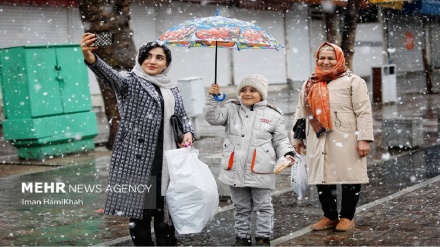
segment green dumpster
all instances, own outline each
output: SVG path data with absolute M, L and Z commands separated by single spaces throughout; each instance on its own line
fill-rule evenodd
M 69 153 L 92 150 L 96 147 L 93 139 L 98 133 L 96 114 L 92 111 L 91 98 L 88 80 L 87 69 L 84 65 L 83 58 L 79 45 L 65 44 L 61 45 L 37 45 L 13 47 L 0 49 L 0 83 L 2 91 L 3 108 L 5 120 L 3 122 L 4 139 L 9 141 L 18 149 L 19 157 L 26 159 L 44 159 L 50 156 L 58 156 Z

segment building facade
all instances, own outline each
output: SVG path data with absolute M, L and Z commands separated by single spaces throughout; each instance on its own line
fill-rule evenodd
M 277 51 L 249 49 L 240 51 L 225 49 L 218 49 L 217 81 L 220 86 L 234 85 L 247 75 L 257 73 L 265 75 L 272 84 L 285 84 L 292 81 L 297 88 L 310 75 L 314 67 L 314 51 L 325 39 L 325 23 L 323 19 L 323 7 L 294 1 L 284 6 L 282 10 L 254 10 L 246 8 L 233 8 L 223 5 L 183 2 L 168 2 L 161 4 L 133 1 L 131 8 L 131 27 L 134 33 L 133 38 L 137 49 L 144 43 L 156 39 L 170 27 L 190 19 L 215 15 L 217 8 L 222 16 L 253 22 L 273 35 L 285 48 Z M 391 63 L 396 64 L 397 72 L 402 73 L 424 70 L 423 63 L 422 49 L 427 48 L 430 65 L 440 66 L 440 48 L 434 45 L 440 35 L 440 26 L 437 19 L 428 19 L 416 13 L 407 14 L 401 11 L 385 11 L 377 21 L 359 23 L 357 27 L 353 65 L 353 71 L 363 77 L 370 77 L 372 68 Z M 0 48 L 38 44 L 72 44 L 79 42 L 84 31 L 78 8 L 73 4 L 62 4 L 68 2 L 59 0 L 48 6 L 38 5 L 15 4 L 5 1 L 0 4 L 0 23 L 2 23 L 0 43 Z M 214 81 L 214 66 L 215 50 L 211 48 L 194 48 L 172 47 L 173 57 L 173 67 L 170 72 L 171 79 L 176 80 L 191 77 L 201 77 L 207 87 Z M 102 104 L 98 85 L 93 74 L 89 71 L 89 81 L 94 105 Z

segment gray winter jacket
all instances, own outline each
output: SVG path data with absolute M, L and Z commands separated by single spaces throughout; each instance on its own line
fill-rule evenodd
M 207 96 L 204 109 L 206 121 L 212 125 L 221 125 L 225 126 L 226 136 L 222 150 L 221 171 L 219 178 L 222 182 L 235 187 L 252 187 L 274 189 L 276 180 L 274 170 L 277 159 L 284 156 L 287 152 L 294 152 L 287 136 L 282 112 L 275 107 L 268 105 L 266 100 L 258 103 L 254 105 L 250 108 L 243 105 L 237 100 L 231 100 L 226 103 L 225 107 L 221 107 L 219 102 L 215 101 L 212 96 Z
M 121 118 L 112 154 L 111 164 L 109 174 L 109 185 L 115 186 L 120 185 L 132 185 L 132 188 L 142 188 L 138 186 L 148 184 L 149 177 L 151 173 L 152 164 L 157 144 L 162 115 L 162 110 L 159 95 L 153 85 L 148 81 L 135 75 L 133 72 L 119 72 L 113 69 L 98 57 L 94 64 L 88 66 L 103 82 L 107 86 L 113 89 L 116 95 L 118 103 L 118 108 Z M 106 190 L 106 200 L 104 212 L 108 214 L 115 214 L 126 217 L 142 219 L 142 209 L 144 209 L 144 194 L 140 193 L 124 193 Z M 183 124 L 184 133 L 193 131 L 191 123 L 185 111 L 181 94 L 177 87 L 171 89 L 175 99 L 175 103 L 174 114 L 177 115 Z M 162 180 L 169 181 L 169 173 L 162 172 Z

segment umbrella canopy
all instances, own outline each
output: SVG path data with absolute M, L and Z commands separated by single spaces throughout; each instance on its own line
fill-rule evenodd
M 260 49 L 273 49 L 284 48 L 274 37 L 260 27 L 252 23 L 235 19 L 219 16 L 218 11 L 216 16 L 195 19 L 186 21 L 178 25 L 172 27 L 166 32 L 159 37 L 157 41 L 162 42 L 170 46 L 197 47 L 215 47 L 215 72 L 214 83 L 217 83 L 217 48 L 222 47 L 240 50 L 249 48 Z M 215 95 L 217 101 L 225 100 L 226 96 L 224 93 L 222 97 Z
M 259 49 L 277 49 L 283 46 L 271 35 L 260 27 L 252 23 L 235 19 L 218 16 L 211 16 L 213 17 L 199 18 L 186 21 L 178 25 L 172 27 L 166 32 L 159 37 L 158 41 L 161 41 L 171 46 L 196 47 L 223 47 L 235 49 L 246 49 L 250 48 Z

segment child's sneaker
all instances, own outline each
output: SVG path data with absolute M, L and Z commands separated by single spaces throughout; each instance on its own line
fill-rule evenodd
M 270 242 L 269 238 L 267 238 L 255 237 L 256 242 L 255 245 L 258 246 L 270 246 Z
M 252 242 L 250 238 L 242 238 L 237 236 L 236 238 L 236 242 L 235 242 L 234 246 L 251 246 L 252 244 Z

